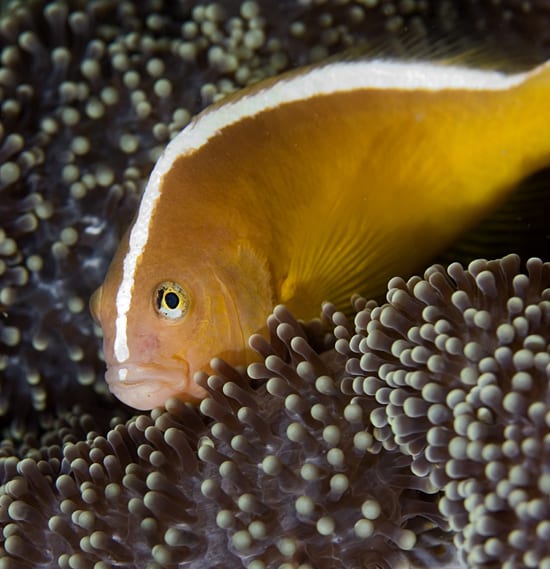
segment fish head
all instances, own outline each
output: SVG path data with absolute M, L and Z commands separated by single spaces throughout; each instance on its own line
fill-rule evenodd
M 148 259 L 137 271 L 131 289 L 124 289 L 122 274 L 123 261 L 115 257 L 104 283 L 92 296 L 90 306 L 91 314 L 103 330 L 103 351 L 107 369 L 105 377 L 111 392 L 125 404 L 138 409 L 150 409 L 164 404 L 168 398 L 174 396 L 185 401 L 197 402 L 206 396 L 206 391 L 192 379 L 197 371 L 211 372 L 210 362 L 213 357 L 219 357 L 233 365 L 244 365 L 255 359 L 248 345 L 248 336 L 263 326 L 270 307 L 262 305 L 257 311 L 250 283 L 239 282 L 243 276 L 242 267 L 233 265 L 226 259 L 225 264 L 216 266 L 207 261 L 194 258 L 191 268 L 175 268 L 187 266 L 182 258 L 168 265 Z

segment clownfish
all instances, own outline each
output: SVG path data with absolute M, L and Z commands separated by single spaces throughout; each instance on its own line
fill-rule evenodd
M 210 358 L 219 357 L 236 366 L 257 359 L 248 345 L 249 335 L 264 331 L 266 319 L 276 304 L 283 303 L 300 319 L 316 317 L 323 300 L 345 308 L 354 292 L 369 298 L 383 293 L 388 277 L 415 272 L 502 201 L 520 180 L 550 163 L 550 61 L 530 71 L 511 74 L 436 63 L 372 60 L 336 62 L 264 81 L 206 109 L 169 143 L 152 171 L 135 218 L 114 257 L 104 282 L 91 299 L 91 312 L 103 331 L 107 383 L 116 397 L 137 410 L 163 405 L 171 395 L 190 402 L 202 399 L 206 392 L 192 380 L 196 371 L 209 371 Z

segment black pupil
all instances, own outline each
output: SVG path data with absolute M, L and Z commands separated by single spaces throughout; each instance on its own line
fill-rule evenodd
M 178 295 L 172 292 L 167 292 L 164 298 L 166 306 L 171 309 L 175 309 L 178 305 L 179 303 L 179 299 Z

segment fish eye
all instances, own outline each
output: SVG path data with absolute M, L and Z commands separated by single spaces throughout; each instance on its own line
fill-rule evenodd
M 182 318 L 187 314 L 189 307 L 189 297 L 185 289 L 175 282 L 167 281 L 157 285 L 155 293 L 154 302 L 157 312 L 164 317 L 172 320 L 176 320 Z

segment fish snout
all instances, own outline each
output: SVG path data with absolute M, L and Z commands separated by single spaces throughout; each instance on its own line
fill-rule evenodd
M 198 401 L 204 398 L 206 394 L 202 388 L 196 384 L 191 376 L 188 364 L 182 360 L 178 360 L 178 365 L 165 366 L 149 362 L 126 362 L 114 365 L 109 365 L 105 374 L 105 378 L 111 392 L 122 402 L 134 408 L 141 410 L 147 410 L 164 405 L 169 397 L 176 397 L 186 401 Z

